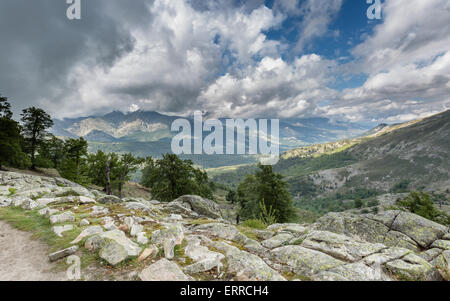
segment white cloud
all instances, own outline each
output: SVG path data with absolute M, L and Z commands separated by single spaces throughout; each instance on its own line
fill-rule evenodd
M 319 56 L 313 54 L 302 56 L 290 64 L 279 58 L 265 58 L 256 66 L 248 67 L 240 77 L 227 74 L 221 77 L 204 91 L 200 97 L 203 106 L 212 111 L 218 107 L 222 108 L 220 112 L 226 116 L 239 116 L 248 117 L 255 116 L 290 117 L 302 115 L 313 109 L 318 102 L 335 97 L 336 92 L 326 87 L 331 80 L 330 71 L 335 67 L 335 63 L 324 59 Z

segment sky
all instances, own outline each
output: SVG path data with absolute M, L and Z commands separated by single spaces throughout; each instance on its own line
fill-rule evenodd
M 424 117 L 450 109 L 450 2 L 446 0 L 383 0 L 381 19 L 370 20 L 367 16 L 368 0 L 205 0 L 81 0 L 81 20 L 69 20 L 66 16 L 67 5 L 65 0 L 1 0 L 0 8 L 0 94 L 9 98 L 17 119 L 22 109 L 31 106 L 41 107 L 57 118 L 98 115 L 117 110 L 125 111 L 150 110 L 168 114 L 189 115 L 194 111 L 201 110 L 217 117 L 250 118 L 262 117 L 281 118 L 321 116 L 344 121 L 380 123 L 394 123 Z

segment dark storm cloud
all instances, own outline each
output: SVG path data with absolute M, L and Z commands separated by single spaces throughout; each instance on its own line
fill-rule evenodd
M 120 19 L 126 19 L 136 23 L 147 22 L 151 19 L 145 4 L 150 1 L 126 1 L 115 2 L 103 0 L 82 1 L 82 20 L 69 21 L 66 17 L 67 4 L 65 0 L 39 0 L 35 1 L 23 0 L 2 0 L 0 6 L 0 37 L 2 46 L 0 48 L 0 93 L 8 96 L 16 113 L 28 105 L 39 105 L 39 99 L 62 97 L 76 86 L 77 79 L 68 79 L 69 72 L 81 64 L 87 64 L 108 69 L 116 60 L 133 49 L 134 41 L 127 28 L 121 25 Z

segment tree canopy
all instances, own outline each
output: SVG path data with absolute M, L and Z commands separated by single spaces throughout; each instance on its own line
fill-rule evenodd
M 25 139 L 27 152 L 30 154 L 31 160 L 31 167 L 33 170 L 36 169 L 36 152 L 39 146 L 43 144 L 48 136 L 48 130 L 53 126 L 53 122 L 49 114 L 48 114 L 43 110 L 35 107 L 31 107 L 23 110 L 22 117 L 22 133 Z
M 153 197 L 161 201 L 170 202 L 181 196 L 192 194 L 201 196 L 207 198 L 212 198 L 212 192 L 209 183 L 208 175 L 203 171 L 194 167 L 192 161 L 188 160 L 182 160 L 173 154 L 167 154 L 163 156 L 163 158 L 155 161 L 151 158 L 146 159 L 146 166 L 143 171 L 142 181 L 141 184 L 146 187 L 151 188 Z
M 241 206 L 240 214 L 242 218 L 248 219 L 257 218 L 267 219 L 268 216 L 273 217 L 276 222 L 283 223 L 290 221 L 296 217 L 291 196 L 288 190 L 288 185 L 283 179 L 282 175 L 274 173 L 271 166 L 258 165 L 260 170 L 254 175 L 250 175 L 238 186 L 238 199 Z

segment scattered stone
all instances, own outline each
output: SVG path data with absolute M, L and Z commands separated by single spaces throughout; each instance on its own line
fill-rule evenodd
M 114 222 L 115 221 L 112 221 L 108 222 L 102 226 L 105 228 L 105 230 L 110 231 L 118 229 Z
M 175 241 L 174 239 L 167 239 L 163 244 L 164 252 L 166 260 L 167 259 L 173 259 L 175 255 L 174 253 Z
M 101 226 L 94 226 L 87 228 L 81 232 L 81 233 L 75 240 L 70 243 L 72 244 L 77 244 L 83 240 L 85 238 L 98 234 L 103 233 L 103 230 Z
M 258 239 L 263 240 L 267 240 L 273 237 L 276 234 L 272 231 L 266 230 L 255 230 L 254 232 Z
M 183 217 L 181 215 L 177 214 L 171 214 L 169 218 L 171 220 L 179 221 L 183 220 Z
M 183 241 L 184 237 L 184 233 L 182 225 L 178 224 L 170 224 L 166 226 L 166 228 L 161 230 L 157 230 L 152 233 L 152 237 L 151 239 L 152 243 L 157 244 L 164 244 L 167 240 L 171 239 L 174 240 L 175 245 L 180 245 Z
M 51 209 L 47 207 L 44 208 L 39 210 L 38 213 L 39 215 L 44 216 L 48 218 L 53 215 L 59 212 L 59 210 L 53 209 Z
M 303 234 L 305 234 L 307 231 L 308 230 L 304 227 L 298 224 L 273 224 L 267 228 L 267 230 L 277 232 L 289 232 L 297 236 Z
M 217 268 L 217 272 L 220 273 L 220 271 L 223 266 L 219 259 L 205 259 L 203 260 L 195 263 L 188 266 L 187 266 L 183 269 L 185 273 L 190 274 L 196 274 L 206 272 L 211 270 Z
M 122 225 L 120 225 L 118 229 L 125 233 L 128 233 L 130 230 L 129 226 L 124 224 Z
M 253 254 L 235 248 L 231 252 L 227 252 L 226 258 L 228 265 L 228 272 L 234 275 L 237 281 L 283 281 L 287 280 L 283 277 L 276 271 L 270 267 L 259 257 Z
M 86 219 L 84 219 L 80 221 L 80 226 L 82 227 L 89 226 L 90 224 L 90 222 Z
M 109 196 L 104 196 L 99 198 L 98 201 L 99 203 L 104 204 L 116 204 L 124 202 L 118 197 L 111 195 L 107 195 Z
M 124 246 L 113 240 L 109 240 L 101 250 L 99 254 L 100 257 L 105 260 L 110 264 L 114 266 L 127 259 L 128 255 L 127 251 Z
M 447 227 L 426 219 L 422 217 L 412 213 L 406 212 L 401 212 L 397 217 L 392 225 L 392 229 L 400 232 L 410 237 L 421 246 L 425 248 L 430 246 L 433 242 L 443 236 L 447 231 Z
M 284 246 L 271 251 L 271 255 L 274 261 L 290 266 L 296 275 L 311 276 L 317 273 L 331 269 L 344 264 L 345 263 L 321 252 L 305 248 L 301 246 Z
M 149 240 L 147 237 L 145 232 L 141 232 L 137 234 L 136 239 L 138 243 L 144 245 L 148 244 Z
M 402 258 L 408 254 L 412 253 L 412 251 L 408 249 L 402 248 L 390 248 L 382 250 L 380 253 L 373 254 L 363 259 L 363 261 L 366 265 L 371 266 L 379 266 L 383 265 L 388 262 L 391 261 Z
M 128 226 L 129 228 L 130 230 L 131 228 L 135 223 L 136 225 L 136 222 L 134 218 L 132 217 L 125 217 L 124 220 L 124 224 Z
M 75 222 L 75 216 L 72 212 L 68 211 L 70 212 L 65 212 L 61 214 L 55 215 L 50 216 L 50 223 L 53 224 L 71 222 Z
M 431 247 L 435 248 L 439 248 L 445 250 L 450 250 L 450 241 L 448 240 L 438 240 L 434 242 Z
M 179 198 L 171 203 L 180 204 L 189 204 L 192 210 L 201 215 L 216 219 L 217 218 L 221 218 L 220 207 L 214 202 L 210 200 L 197 196 L 190 195 L 186 195 Z
M 141 254 L 138 259 L 138 262 L 141 262 L 149 258 L 153 257 L 157 255 L 159 250 L 158 249 L 156 246 L 152 245 L 144 250 Z
M 78 246 L 73 246 L 66 249 L 53 253 L 49 255 L 49 260 L 52 262 L 56 261 L 62 258 L 75 254 L 78 250 L 79 249 Z
M 448 250 L 446 251 L 445 251 L 437 258 L 436 263 L 436 268 L 443 279 L 447 280 L 445 281 L 450 281 L 450 251 Z
M 139 202 L 130 202 L 125 204 L 125 208 L 129 209 L 130 210 L 140 210 L 147 211 L 147 212 L 151 211 L 151 207 L 143 203 Z
M 235 226 L 226 224 L 216 223 L 208 223 L 210 224 L 205 224 L 197 226 L 194 231 L 206 233 L 211 236 L 217 237 L 228 240 L 234 240 L 236 236 L 241 234 L 240 232 Z
M 358 262 L 344 265 L 341 265 L 327 271 L 312 276 L 312 279 L 316 281 L 378 281 L 387 280 L 387 277 L 383 273 L 381 267 L 377 269 L 372 268 L 367 266 L 362 263 Z
M 93 208 L 92 206 L 91 216 L 95 217 L 108 214 L 109 213 L 109 209 L 101 206 L 94 206 Z
M 25 210 L 33 210 L 42 207 L 36 201 L 29 199 L 27 199 L 23 201 L 21 205 L 21 208 Z
M 293 238 L 293 235 L 285 233 L 283 234 L 279 234 L 267 240 L 261 242 L 262 245 L 267 248 L 272 249 L 282 246 L 285 243 L 289 241 Z
M 7 207 L 11 205 L 12 201 L 9 197 L 1 196 L 0 197 L 0 208 L 3 207 Z
M 210 266 L 214 261 L 215 265 L 206 270 L 206 271 L 211 269 L 217 266 L 217 267 L 221 266 L 221 262 L 225 257 L 223 254 L 209 250 L 207 247 L 200 245 L 202 237 L 190 237 L 184 251 L 185 255 L 192 259 L 196 263 L 200 262 L 205 261 L 202 265 L 193 267 L 190 270 L 192 274 L 192 269 L 201 269 L 199 268 L 204 267 Z
M 438 248 L 434 248 L 423 252 L 420 254 L 419 255 L 421 258 L 430 263 L 440 255 L 443 253 L 443 250 Z
M 194 279 L 184 274 L 177 264 L 166 259 L 162 259 L 157 262 L 151 265 L 145 269 L 139 274 L 139 278 L 143 281 L 193 281 Z
M 104 247 L 105 246 L 107 241 L 101 237 L 97 235 L 96 235 L 87 239 L 84 246 L 87 250 L 92 251 L 96 251 Z
M 143 226 L 138 224 L 133 224 L 135 225 L 132 225 L 130 233 L 131 236 L 136 237 L 139 233 L 143 232 Z
M 62 233 L 73 230 L 73 225 L 65 225 L 63 226 L 54 226 L 52 227 L 52 231 L 59 237 L 63 237 Z
M 385 268 L 386 266 L 387 271 L 393 275 L 396 279 L 406 281 L 429 281 L 433 280 L 434 270 L 430 264 L 420 257 L 414 254 L 410 253 L 401 259 L 399 259 L 386 263 Z
M 324 253 L 341 260 L 349 262 L 355 262 L 360 260 L 363 258 L 378 252 L 387 247 L 381 244 L 373 244 L 353 239 L 346 236 L 324 231 L 313 231 L 306 236 L 306 239 L 302 242 L 301 246 Z

